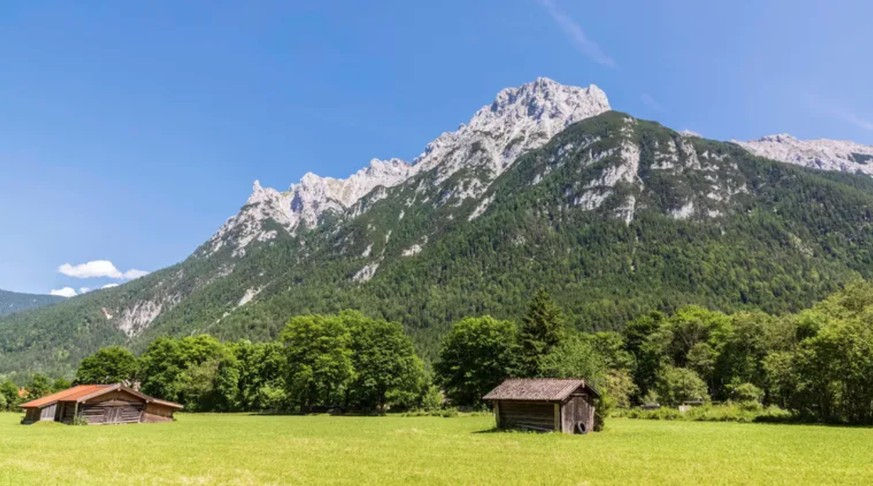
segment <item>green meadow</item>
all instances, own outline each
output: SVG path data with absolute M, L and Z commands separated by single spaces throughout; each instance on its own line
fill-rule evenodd
M 8 484 L 574 484 L 873 484 L 873 429 L 796 425 L 678 422 L 623 419 L 610 419 L 605 432 L 583 436 L 492 431 L 493 420 L 490 416 L 430 417 L 398 417 L 268 416 L 201 414 L 181 414 L 174 423 L 109 426 L 19 425 L 20 414 L 0 413 L 0 483 Z

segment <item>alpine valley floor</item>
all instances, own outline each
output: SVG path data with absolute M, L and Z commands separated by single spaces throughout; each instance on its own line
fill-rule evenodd
M 280 416 L 182 414 L 176 422 L 163 424 L 81 427 L 54 425 L 19 426 L 20 414 L 0 413 L 0 484 L 400 484 L 873 484 L 869 446 L 873 441 L 873 429 L 798 425 L 680 422 L 610 419 L 605 432 L 583 436 L 492 431 L 493 418 L 483 415 L 452 418 L 387 416 L 383 417 Z

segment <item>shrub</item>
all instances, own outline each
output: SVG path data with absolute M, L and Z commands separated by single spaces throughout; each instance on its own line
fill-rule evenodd
M 629 410 L 624 413 L 624 417 L 639 419 L 662 420 L 705 421 L 738 422 L 771 422 L 791 420 L 792 416 L 789 412 L 775 406 L 763 407 L 759 405 L 755 408 L 750 407 L 742 403 L 728 402 L 718 405 L 708 404 L 693 408 L 682 414 L 678 409 L 663 407 L 658 409 L 646 410 L 637 408 Z
M 741 384 L 729 386 L 730 394 L 732 400 L 742 403 L 749 403 L 760 404 L 764 396 L 763 390 L 750 383 L 741 383 Z
M 72 419 L 71 424 L 71 425 L 78 426 L 82 426 L 87 425 L 89 424 L 87 420 L 82 416 L 81 415 L 77 415 Z
M 444 395 L 437 385 L 430 385 L 427 389 L 422 398 L 421 407 L 423 410 L 430 411 L 438 410 L 442 408 L 444 403 Z
M 442 417 L 449 418 L 456 417 L 460 414 L 456 407 L 446 407 L 448 408 L 431 410 L 419 409 L 402 413 L 402 417 Z M 477 415 L 475 413 L 471 415 Z
M 614 401 L 615 408 L 630 408 L 630 397 L 635 394 L 638 390 L 629 372 L 623 369 L 610 369 L 607 373 L 603 381 L 603 385 L 601 391 L 610 396 Z
M 457 417 L 458 415 L 458 409 L 454 407 L 450 407 L 445 409 L 444 409 L 440 412 L 440 416 L 447 418 Z
M 670 366 L 666 366 L 660 371 L 656 385 L 656 390 L 662 404 L 674 406 L 687 401 L 708 400 L 709 398 L 706 385 L 702 379 L 693 371 L 685 368 L 678 368 Z

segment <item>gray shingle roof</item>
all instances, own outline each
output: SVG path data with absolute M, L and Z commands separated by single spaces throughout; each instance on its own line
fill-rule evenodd
M 562 401 L 569 397 L 572 393 L 580 387 L 584 387 L 596 397 L 600 396 L 596 390 L 586 384 L 585 379 L 552 379 L 548 378 L 526 379 L 513 378 L 506 380 L 483 397 L 484 400 L 507 400 L 530 401 Z

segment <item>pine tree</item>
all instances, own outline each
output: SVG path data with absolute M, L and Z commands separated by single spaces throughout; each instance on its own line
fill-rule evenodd
M 540 289 L 530 303 L 527 313 L 523 318 L 519 334 L 519 341 L 520 347 L 518 369 L 521 376 L 530 377 L 540 375 L 542 358 L 561 342 L 563 331 L 563 316 L 560 309 L 545 290 Z

